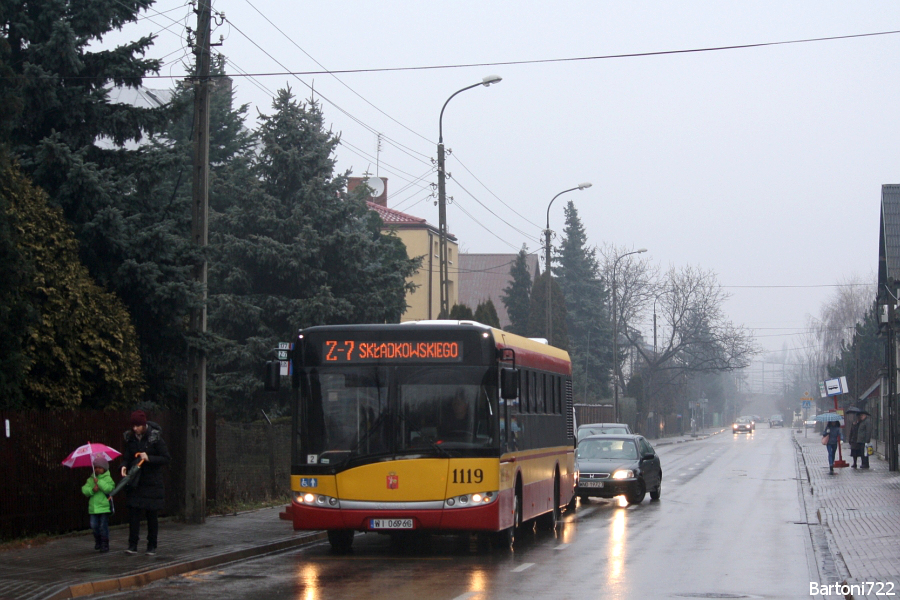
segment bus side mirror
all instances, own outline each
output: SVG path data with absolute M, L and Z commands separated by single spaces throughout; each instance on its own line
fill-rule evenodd
M 501 396 L 503 399 L 510 400 L 517 398 L 519 395 L 519 374 L 518 369 L 510 368 L 500 368 L 500 378 Z
M 264 390 L 267 392 L 274 392 L 279 391 L 281 379 L 281 366 L 280 361 L 267 361 L 265 364 L 265 373 Z

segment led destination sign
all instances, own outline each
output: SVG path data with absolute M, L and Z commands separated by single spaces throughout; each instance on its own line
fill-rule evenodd
M 323 345 L 324 362 L 331 362 L 352 363 L 387 360 L 396 361 L 428 361 L 457 362 L 462 360 L 462 343 L 457 341 L 450 342 L 442 341 L 400 342 L 381 342 L 346 340 L 326 340 Z

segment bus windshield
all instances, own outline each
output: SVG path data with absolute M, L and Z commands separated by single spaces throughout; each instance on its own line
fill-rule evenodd
M 500 447 L 497 441 L 498 429 L 496 371 L 482 367 L 409 367 L 358 366 L 309 369 L 308 393 L 304 394 L 308 423 L 300 463 L 336 464 L 349 459 L 401 454 L 457 455 L 457 451 Z

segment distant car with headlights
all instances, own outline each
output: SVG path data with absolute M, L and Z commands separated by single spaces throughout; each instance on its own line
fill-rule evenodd
M 755 424 L 752 418 L 748 416 L 742 416 L 740 417 L 736 418 L 732 426 L 733 434 L 742 433 L 751 433 L 755 431 Z
M 628 424 L 620 423 L 591 423 L 580 425 L 577 430 L 577 434 L 576 438 L 577 442 L 586 437 L 594 435 L 610 435 L 633 434 Z
M 784 427 L 784 420 L 781 414 L 775 414 L 770 417 L 769 422 L 769 428 L 776 427 Z
M 629 504 L 639 504 L 649 491 L 651 500 L 659 500 L 661 496 L 662 468 L 659 457 L 646 439 L 639 435 L 596 435 L 583 438 L 576 449 L 576 493 L 583 504 L 591 497 L 611 498 L 623 494 Z

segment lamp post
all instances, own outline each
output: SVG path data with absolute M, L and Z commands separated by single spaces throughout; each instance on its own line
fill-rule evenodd
M 617 303 L 616 280 L 616 270 L 619 260 L 629 255 L 647 252 L 647 249 L 643 248 L 638 250 L 626 253 L 616 258 L 613 265 L 612 276 L 613 316 L 613 341 L 614 379 L 614 417 L 615 422 L 619 422 L 618 389 L 619 383 L 618 339 L 618 324 Z
M 587 189 L 593 185 L 589 182 L 584 182 L 575 187 L 563 191 L 554 196 L 548 205 L 545 232 L 545 266 L 548 281 L 546 295 L 547 293 L 546 312 L 546 332 L 548 344 L 552 345 L 552 291 L 551 270 L 550 266 L 551 262 L 551 232 L 549 224 L 549 216 L 550 208 L 555 200 L 561 195 L 573 191 Z
M 439 120 L 438 169 L 439 232 L 439 263 L 440 275 L 439 279 L 440 293 L 440 312 L 445 315 L 449 315 L 449 289 L 448 266 L 447 235 L 446 210 L 445 171 L 445 156 L 442 131 L 442 120 L 445 108 L 452 98 L 462 92 L 476 87 L 480 85 L 487 87 L 502 80 L 500 76 L 492 75 L 483 78 L 481 82 L 462 88 L 450 96 L 445 102 L 441 110 Z

